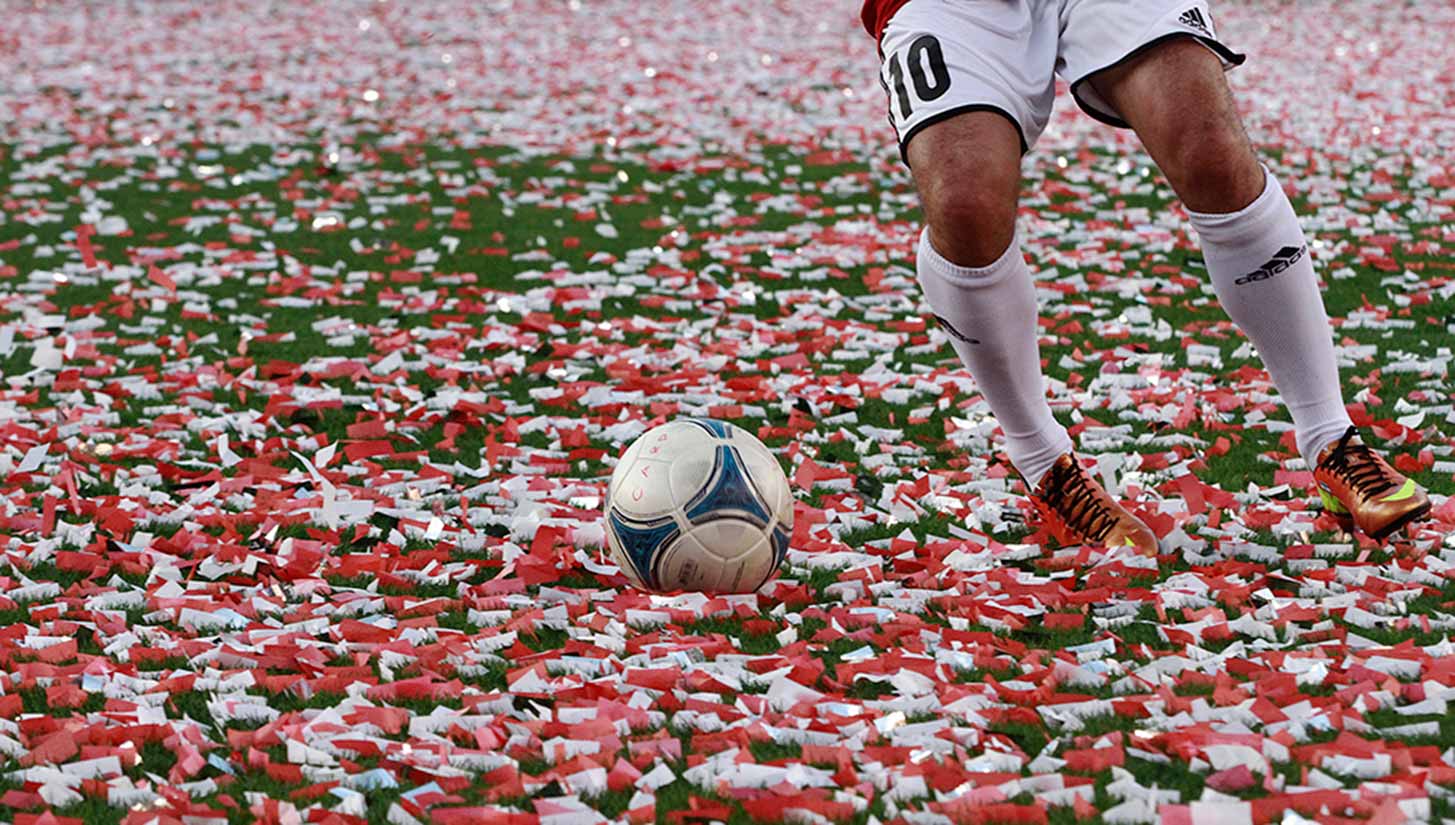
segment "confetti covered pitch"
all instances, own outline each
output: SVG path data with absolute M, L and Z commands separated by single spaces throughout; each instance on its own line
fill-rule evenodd
M 1116 488 L 1135 494 L 1171 553 L 1140 567 L 1042 547 L 996 454 L 995 424 L 938 332 L 928 329 L 909 265 L 917 215 L 883 115 L 873 49 L 847 3 L 414 3 L 10 4 L 0 46 L 0 819 L 29 822 L 905 822 L 1299 822 L 1289 811 L 1377 820 L 1455 816 L 1455 644 L 1455 504 L 1437 494 L 1435 518 L 1394 549 L 1355 544 L 1320 516 L 1265 372 L 1213 302 L 1184 222 L 1142 154 L 1065 103 L 1030 161 L 1022 231 L 1036 262 L 1055 405 Z M 1219 28 L 1254 57 L 1234 75 L 1255 139 L 1301 209 L 1325 280 L 1356 420 L 1393 447 L 1399 468 L 1440 494 L 1455 474 L 1450 364 L 1455 333 L 1455 130 L 1449 4 L 1223 4 Z M 801 503 L 785 573 L 760 596 L 652 598 L 628 590 L 603 557 L 597 509 L 615 454 L 653 421 L 687 412 L 735 420 L 778 450 Z

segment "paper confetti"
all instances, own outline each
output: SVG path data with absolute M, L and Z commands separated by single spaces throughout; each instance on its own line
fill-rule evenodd
M 1454 817 L 1455 739 L 1446 720 L 1455 685 L 1455 387 L 1455 177 L 1447 32 L 1455 23 L 1450 5 L 1218 6 L 1218 33 L 1251 59 L 1229 77 L 1260 155 L 1291 191 L 1324 282 L 1351 416 L 1400 468 L 1431 490 L 1435 511 L 1387 547 L 1346 533 L 1320 505 L 1267 372 L 1213 299 L 1186 216 L 1132 136 L 1086 118 L 1065 95 L 1026 167 L 1020 230 L 1036 279 L 1050 398 L 1094 472 L 1144 516 L 1164 541 L 1157 560 L 1057 545 L 1033 522 L 993 415 L 922 304 L 911 258 L 922 217 L 884 116 L 874 45 L 847 4 L 560 3 L 244 3 L 211 6 L 33 3 L 7 9 L 0 131 L 0 818 L 19 823 L 1052 822 L 1294 823 L 1338 817 L 1380 823 Z M 617 455 L 647 428 L 683 414 L 731 419 L 771 445 L 797 496 L 792 549 L 777 580 L 746 596 L 636 593 L 603 551 L 602 502 Z

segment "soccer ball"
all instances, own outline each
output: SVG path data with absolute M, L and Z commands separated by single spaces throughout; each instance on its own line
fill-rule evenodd
M 651 591 L 689 590 L 716 593 L 747 593 L 758 589 L 775 573 L 787 553 L 793 518 L 793 500 L 785 475 L 773 454 L 754 436 L 731 423 L 705 418 L 684 418 L 650 429 L 626 448 L 611 477 L 605 502 L 606 537 L 614 560 L 633 585 Z

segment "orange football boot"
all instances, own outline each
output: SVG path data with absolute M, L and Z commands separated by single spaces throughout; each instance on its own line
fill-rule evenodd
M 1102 545 L 1108 548 L 1128 546 L 1145 555 L 1156 555 L 1159 551 L 1157 538 L 1148 526 L 1125 509 L 1079 464 L 1070 452 L 1061 456 L 1044 476 L 1030 499 L 1037 512 L 1058 539 L 1068 544 Z
M 1350 523 L 1375 540 L 1382 540 L 1411 522 L 1428 514 L 1432 506 L 1425 491 L 1393 468 L 1379 455 L 1359 439 L 1356 428 L 1351 426 L 1341 438 L 1321 451 L 1314 475 L 1325 510 L 1333 514 L 1346 524 Z

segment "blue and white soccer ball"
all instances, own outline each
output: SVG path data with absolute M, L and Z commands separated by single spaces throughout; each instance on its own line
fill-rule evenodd
M 628 446 L 612 474 L 605 502 L 606 536 L 613 558 L 634 586 L 651 591 L 683 590 L 716 593 L 754 592 L 771 578 L 787 554 L 793 519 L 793 500 L 786 478 L 776 458 L 762 442 L 746 431 L 727 422 L 703 418 L 682 418 L 651 429 Z

